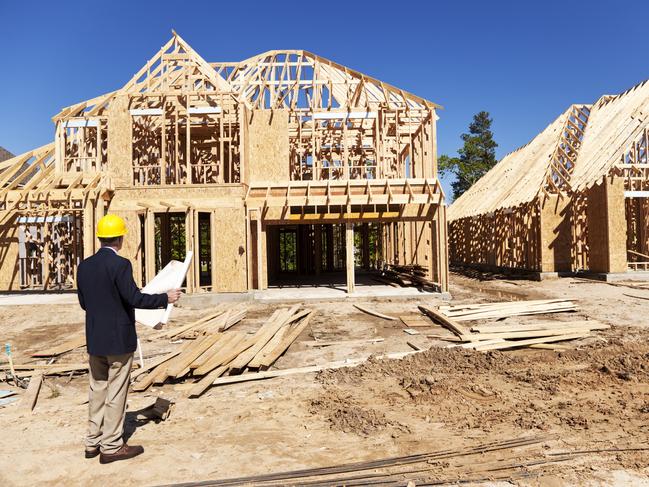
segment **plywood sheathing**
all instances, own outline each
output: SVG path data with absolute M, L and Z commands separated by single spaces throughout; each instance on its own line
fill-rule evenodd
M 18 225 L 15 217 L 0 227 L 0 289 L 13 290 L 19 289 L 19 264 L 18 260 L 19 254 Z
M 248 148 L 247 181 L 254 182 L 259 181 L 280 182 L 290 180 L 288 163 L 289 159 L 288 110 L 277 109 L 251 112 L 248 116 Z
M 141 214 L 135 211 L 117 211 L 111 210 L 111 213 L 123 218 L 126 224 L 127 234 L 124 239 L 122 248 L 120 254 L 131 261 L 133 268 L 134 279 L 138 285 L 142 286 L 146 283 L 143 280 L 143 247 L 141 227 Z M 153 243 L 151 243 L 151 249 L 153 249 Z
M 603 182 L 594 185 L 588 189 L 588 205 L 587 209 L 588 225 L 588 245 L 589 249 L 588 260 L 589 271 L 607 273 L 625 272 L 627 268 L 626 243 L 627 243 L 624 196 L 624 181 L 620 178 L 605 178 Z
M 108 174 L 112 176 L 117 186 L 124 186 L 132 184 L 132 171 L 130 163 L 125 163 L 132 160 L 132 118 L 129 112 L 129 99 L 127 95 L 121 95 L 114 98 L 108 110 L 108 129 L 110 135 L 108 139 Z
M 212 284 L 216 292 L 239 292 L 247 288 L 247 267 L 245 214 L 244 207 L 240 208 L 218 208 L 214 209 L 216 225 L 212 236 L 215 240 L 216 252 L 216 260 L 212 262 L 216 269 L 217 282 Z
M 570 211 L 571 207 L 569 198 L 561 198 L 557 195 L 547 195 L 542 198 L 540 217 L 540 255 L 541 259 L 540 272 L 555 272 L 570 271 L 572 266 L 571 249 Z

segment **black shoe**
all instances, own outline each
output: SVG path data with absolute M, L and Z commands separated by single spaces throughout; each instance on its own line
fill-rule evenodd
M 85 453 L 85 458 L 89 459 L 97 457 L 100 453 L 100 449 L 99 447 L 95 447 L 90 449 L 86 448 Z

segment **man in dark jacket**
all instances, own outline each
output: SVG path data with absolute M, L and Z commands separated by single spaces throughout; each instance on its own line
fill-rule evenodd
M 89 424 L 85 453 L 86 458 L 93 458 L 100 454 L 100 464 L 131 458 L 144 452 L 142 446 L 129 446 L 122 440 L 127 396 L 134 353 L 137 347 L 134 313 L 135 308 L 151 309 L 163 307 L 178 300 L 181 292 L 177 289 L 161 294 L 142 294 L 134 282 L 131 262 L 117 254 L 122 246 L 124 236 L 127 232 L 124 221 L 115 215 L 107 215 L 98 222 L 97 236 L 102 245 L 99 251 L 79 264 L 77 276 L 78 297 L 81 306 L 86 312 L 86 338 L 90 369 Z

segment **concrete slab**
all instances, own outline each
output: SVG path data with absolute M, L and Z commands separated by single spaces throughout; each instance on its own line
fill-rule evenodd
M 367 286 L 357 285 L 354 293 L 348 294 L 344 286 L 338 287 L 324 287 L 318 286 L 310 287 L 288 288 L 271 288 L 261 291 L 255 292 L 255 300 L 267 302 L 272 301 L 303 300 L 329 300 L 363 298 L 390 297 L 438 297 L 441 299 L 450 299 L 449 293 L 438 293 L 423 291 L 413 287 L 395 287 L 387 285 L 375 285 Z
M 22 293 L 16 293 L 0 294 L 0 306 L 39 305 L 66 304 L 74 304 L 78 305 L 78 299 L 75 292 L 61 293 L 41 293 L 26 292 Z
M 627 271 L 629 272 L 617 273 L 590 273 L 586 272 L 577 274 L 578 277 L 580 277 L 597 280 L 608 282 L 633 281 L 649 281 L 649 271 Z

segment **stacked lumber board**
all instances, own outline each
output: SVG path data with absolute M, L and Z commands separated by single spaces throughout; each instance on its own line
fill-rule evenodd
M 230 328 L 245 318 L 246 312 L 244 308 L 234 308 L 226 310 L 224 306 L 218 306 L 210 310 L 199 319 L 176 328 L 171 328 L 156 335 L 151 339 L 191 339 L 204 334 L 223 331 Z
M 565 299 L 548 299 L 544 300 L 536 300 L 516 301 L 489 303 L 453 305 L 443 305 L 438 307 L 438 310 L 448 317 L 456 321 L 467 321 L 485 319 L 498 319 L 513 316 L 518 316 L 561 312 L 576 311 L 577 307 L 572 301 Z
M 88 369 L 88 363 L 68 363 L 59 360 L 67 353 L 85 347 L 86 341 L 85 334 L 69 339 L 54 347 L 36 351 L 30 355 L 36 359 L 48 359 L 47 363 L 40 362 L 12 364 L 15 371 L 11 373 L 19 378 L 35 377 L 39 375 L 47 376 L 77 373 L 86 373 Z M 242 320 L 246 314 L 245 309 L 233 308 L 226 311 L 224 305 L 210 310 L 199 319 L 187 324 L 165 331 L 154 336 L 149 340 L 166 339 L 194 339 L 225 330 Z M 132 374 L 136 377 L 149 370 L 152 365 L 148 365 L 144 368 L 136 369 Z M 0 371 L 9 371 L 9 365 L 0 364 Z M 165 359 L 159 358 L 151 363 L 162 363 Z
M 419 265 L 399 265 L 387 264 L 382 273 L 382 276 L 397 283 L 402 286 L 419 286 L 436 290 L 440 289 L 440 284 L 427 278 L 428 272 L 427 268 Z
M 594 320 L 538 322 L 510 324 L 492 324 L 477 325 L 469 328 L 459 322 L 458 317 L 463 318 L 477 314 L 484 318 L 501 318 L 509 316 L 519 316 L 523 314 L 535 314 L 551 312 L 564 311 L 568 308 L 576 309 L 572 303 L 568 301 L 554 300 L 550 303 L 545 302 L 532 301 L 529 307 L 519 304 L 513 307 L 506 307 L 471 305 L 461 305 L 456 307 L 442 306 L 436 309 L 419 306 L 420 311 L 434 322 L 449 330 L 457 337 L 455 341 L 461 342 L 460 347 L 482 351 L 510 349 L 523 347 L 542 348 L 555 348 L 555 343 L 591 336 L 593 331 L 609 329 L 610 326 Z M 457 314 L 451 313 L 451 317 L 441 310 L 450 308 L 456 308 Z M 469 310 L 470 314 L 465 314 L 462 310 Z
M 217 321 L 212 324 L 212 331 L 184 343 L 178 349 L 158 359 L 145 376 L 133 385 L 133 391 L 143 391 L 153 384 L 162 384 L 168 379 L 181 379 L 185 378 L 196 381 L 189 391 L 189 397 L 196 397 L 203 393 L 221 375 L 235 375 L 252 371 L 267 370 L 291 345 L 307 326 L 313 314 L 311 310 L 303 310 L 297 305 L 289 309 L 278 309 L 255 333 L 249 333 L 231 330 L 226 326 L 232 318 L 233 312 L 229 311 L 222 313 Z

